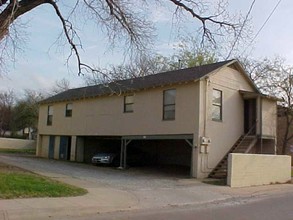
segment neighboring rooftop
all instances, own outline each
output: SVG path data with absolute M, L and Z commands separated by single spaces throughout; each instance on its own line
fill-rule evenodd
M 70 89 L 48 98 L 40 102 L 41 104 L 48 103 L 67 101 L 69 101 L 87 98 L 92 98 L 100 96 L 115 94 L 121 94 L 121 93 L 138 91 L 144 89 L 154 88 L 159 86 L 163 86 L 193 81 L 201 78 L 217 69 L 226 65 L 236 62 L 236 60 L 230 60 L 189 68 L 170 71 L 147 76 L 134 78 L 112 82 L 108 84 L 102 84 L 80 88 Z

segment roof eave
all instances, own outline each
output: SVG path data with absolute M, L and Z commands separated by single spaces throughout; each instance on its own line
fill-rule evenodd
M 260 94 L 262 94 L 261 92 L 253 81 L 249 76 L 243 67 L 238 60 L 235 59 L 234 62 L 231 63 L 226 66 L 229 66 L 233 64 L 235 65 L 239 72 L 242 72 L 244 76 L 251 86 Z
M 206 74 L 198 79 L 196 81 L 204 79 L 218 72 L 220 69 L 225 68 L 236 62 L 239 62 L 236 60 L 231 60 L 230 62 L 223 65 Z
M 283 100 L 274 96 L 264 94 L 260 93 L 252 92 L 251 91 L 239 90 L 239 93 L 243 95 L 247 95 L 247 98 L 253 98 L 260 97 L 268 99 L 275 101 L 283 101 Z
M 105 94 L 88 97 L 78 98 L 67 99 L 47 101 L 46 100 L 38 102 L 41 105 L 66 102 L 83 100 L 88 99 L 93 99 L 98 97 L 107 96 L 115 94 L 118 94 L 118 96 L 129 93 L 133 93 L 142 91 L 147 90 L 159 88 L 166 87 L 170 87 L 170 86 L 186 84 L 199 81 L 199 79 L 194 80 L 194 79 L 192 80 L 185 81 L 174 83 L 169 83 L 157 85 L 155 86 L 151 86 L 139 89 L 131 89 L 120 92 L 114 93 L 105 93 Z

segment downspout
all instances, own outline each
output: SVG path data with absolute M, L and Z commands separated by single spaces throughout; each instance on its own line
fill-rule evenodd
M 208 90 L 209 82 L 209 78 L 207 75 L 205 78 L 205 106 L 204 123 L 204 127 L 203 136 L 206 137 L 207 135 L 207 125 L 209 104 L 209 97 Z M 204 154 L 206 155 L 204 159 L 201 157 L 201 171 L 204 173 L 210 173 L 210 171 L 206 171 L 206 169 L 212 169 L 214 168 L 209 168 L 208 160 L 209 156 L 208 150 L 208 146 L 206 146 L 205 152 Z M 203 160 L 204 163 L 202 163 Z
M 208 76 L 204 78 L 205 82 L 204 97 L 204 115 L 203 128 L 202 137 L 206 137 L 207 135 L 207 126 L 209 101 L 209 95 L 208 90 L 209 82 L 209 78 Z M 200 170 L 201 172 L 206 174 L 212 172 L 210 171 L 206 171 L 206 169 L 212 169 L 214 168 L 210 168 L 208 162 L 208 158 L 209 156 L 207 152 L 207 149 L 205 149 L 205 152 L 201 154 L 200 159 Z
M 260 123 L 260 131 L 261 145 L 261 155 L 263 151 L 263 145 L 262 130 L 262 126 L 263 122 L 262 117 L 262 98 L 260 95 L 260 121 L 259 119 Z
M 205 77 L 205 83 L 206 81 L 205 90 L 205 107 L 204 122 L 204 130 L 203 135 L 205 138 L 206 134 L 207 120 L 208 116 L 207 118 L 208 110 L 208 102 L 209 104 L 208 100 L 209 101 L 208 97 L 209 99 L 208 94 L 208 89 L 209 77 L 207 77 L 209 76 Z
M 276 107 L 275 122 L 275 127 L 274 132 L 275 130 L 274 134 L 275 138 L 274 139 L 275 143 L 273 144 L 275 144 L 274 148 L 275 146 L 274 153 L 276 156 L 277 154 L 277 133 L 278 119 L 278 115 L 277 110 L 278 112 L 277 107 L 277 103 L 276 101 L 276 106 L 274 107 Z

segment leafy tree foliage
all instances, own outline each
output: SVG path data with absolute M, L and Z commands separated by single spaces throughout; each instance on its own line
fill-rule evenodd
M 38 103 L 43 97 L 42 95 L 32 90 L 27 90 L 26 89 L 24 98 L 17 101 L 16 105 L 14 106 L 13 111 L 12 129 L 15 131 L 23 130 L 26 128 L 30 128 L 34 130 L 37 130 L 38 113 L 38 107 L 39 109 Z
M 12 114 L 13 109 L 13 105 L 15 100 L 15 97 L 13 91 L 9 91 L 5 92 L 1 92 L 0 95 L 0 136 L 4 136 L 7 131 L 9 131 L 10 125 L 12 119 L 13 113 Z

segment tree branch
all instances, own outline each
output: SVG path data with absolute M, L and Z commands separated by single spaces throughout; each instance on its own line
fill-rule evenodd
M 63 17 L 55 1 L 53 0 L 48 0 L 48 3 L 52 5 L 55 10 L 56 13 L 60 20 L 61 21 L 64 33 L 68 42 L 71 47 L 71 51 L 73 51 L 76 57 L 78 66 L 78 75 L 82 74 L 82 69 L 81 67 L 82 65 L 78 49 L 77 48 L 77 44 L 74 43 L 74 35 L 78 36 L 76 32 L 75 32 L 71 23 Z M 69 55 L 69 59 L 71 57 L 72 53 Z
M 190 7 L 181 0 L 169 0 L 177 6 L 177 10 L 179 8 L 181 8 L 191 14 L 192 16 L 193 17 L 199 20 L 202 23 L 203 35 L 202 43 L 204 38 L 205 37 L 214 43 L 215 43 L 212 32 L 210 30 L 207 26 L 207 22 L 210 22 L 219 26 L 220 27 L 226 27 L 236 30 L 236 24 L 231 23 L 223 20 L 222 21 L 214 19 L 220 15 L 206 16 L 202 16 L 195 12 L 195 10 L 191 7 Z M 198 7 L 199 6 L 192 1 L 188 1 L 186 0 L 188 4 L 189 3 L 190 3 Z
M 0 0 L 0 6 L 1 6 L 7 3 L 8 0 Z
M 49 2 L 46 0 L 33 0 L 27 1 L 29 0 L 24 0 L 17 2 L 16 0 L 12 0 L 7 6 L 0 14 L 0 42 L 9 32 L 9 27 L 18 17 L 35 8 L 40 5 Z M 0 6 L 4 5 L 7 1 L 7 0 L 2 1 L 0 0 L 1 1 Z
M 49 0 L 0 0 L 1 11 L 0 14 L 0 42 L 5 36 L 9 35 L 9 28 L 18 17 L 38 6 L 42 4 L 47 3 L 53 6 L 56 14 L 61 21 L 62 27 L 66 40 L 70 46 L 70 53 L 67 60 L 67 65 L 71 56 L 75 56 L 77 60 L 78 74 L 82 74 L 82 70 L 89 67 L 83 63 L 80 56 L 81 41 L 78 35 L 78 31 L 73 25 L 74 19 L 70 18 L 76 14 L 74 13 L 82 12 L 82 15 L 86 18 L 85 21 L 90 20 L 98 24 L 102 31 L 106 30 L 111 46 L 118 42 L 121 47 L 121 40 L 124 40 L 125 50 L 128 52 L 133 50 L 137 53 L 142 54 L 148 51 L 153 39 L 154 33 L 152 22 L 147 20 L 147 14 L 143 12 L 144 7 L 150 3 L 146 0 L 75 0 L 67 5 L 72 8 L 64 14 L 59 7 L 59 3 L 67 1 Z M 227 22 L 228 18 L 224 5 L 218 3 L 218 11 L 208 16 L 203 16 L 204 12 L 210 9 L 200 0 L 169 0 L 175 7 L 175 11 L 179 13 L 184 12 L 201 22 L 202 44 L 205 38 L 210 41 L 215 45 L 215 37 L 221 34 L 221 30 L 227 31 L 227 35 L 233 29 L 234 36 L 238 28 L 237 24 Z M 160 2 L 166 5 L 166 0 L 155 0 L 154 2 Z M 150 5 L 151 10 L 155 8 L 155 5 Z M 81 16 L 79 13 L 77 21 Z M 11 30 L 11 35 L 13 38 L 13 33 Z

